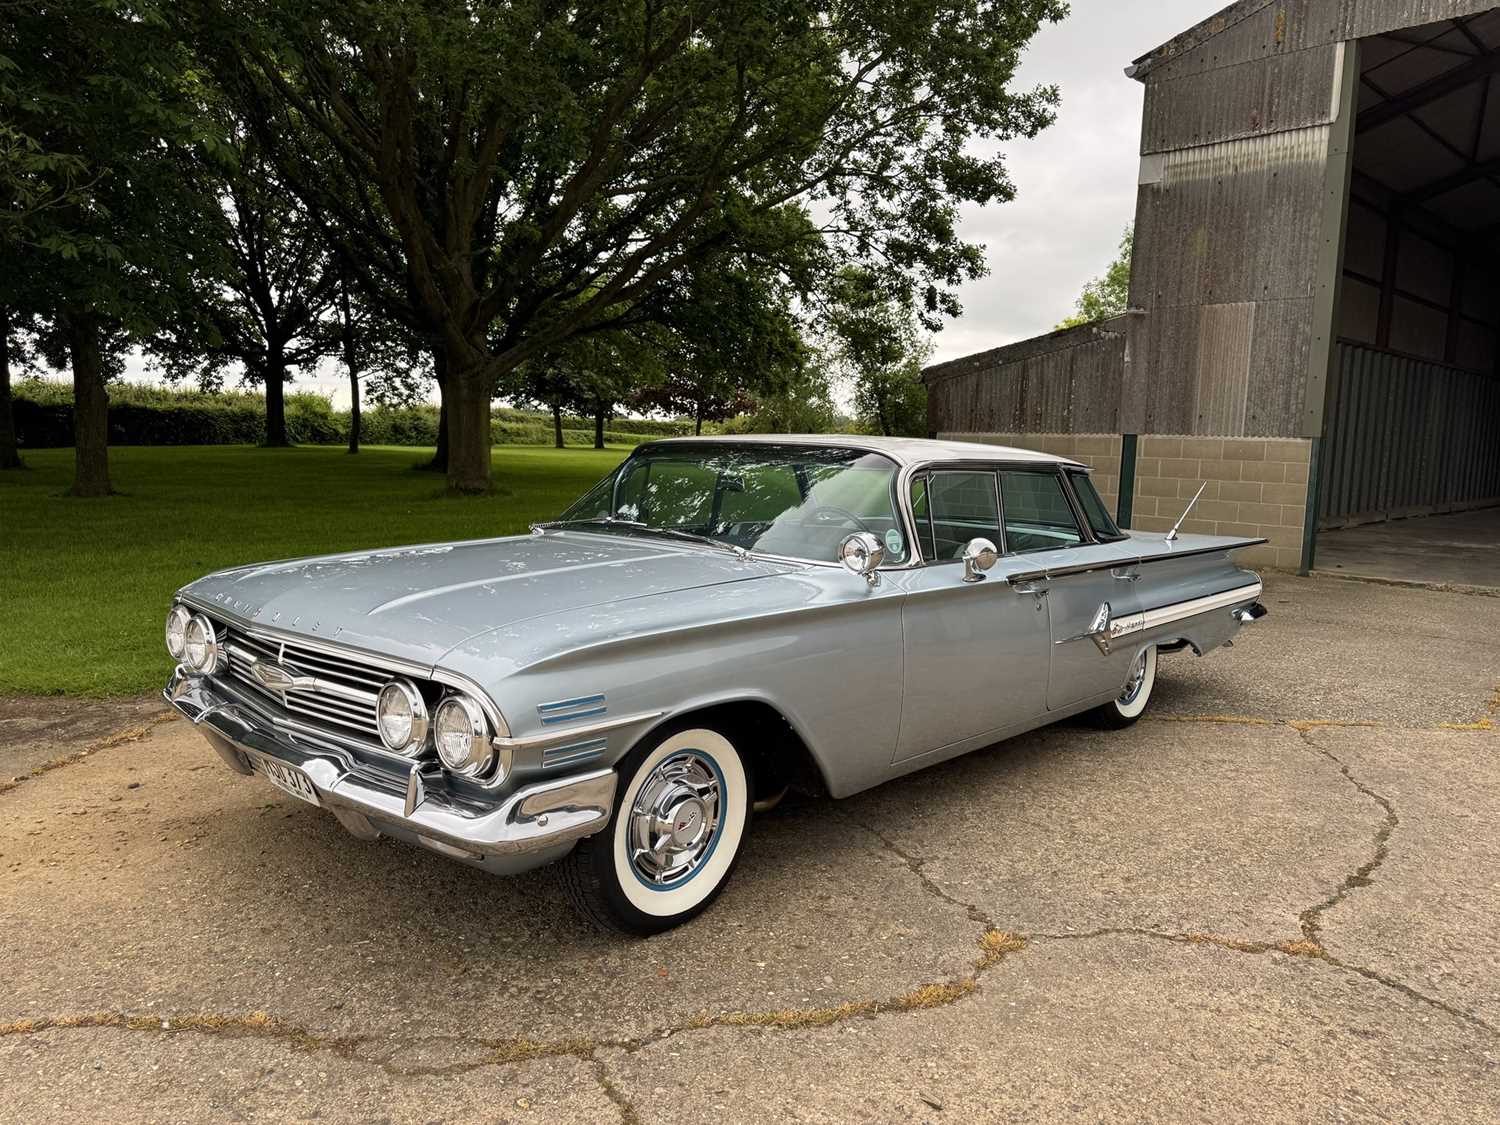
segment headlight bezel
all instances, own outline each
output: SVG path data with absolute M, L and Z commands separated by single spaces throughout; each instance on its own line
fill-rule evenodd
M 495 755 L 491 740 L 489 720 L 483 707 L 475 699 L 461 693 L 447 695 L 440 703 L 432 716 L 432 740 L 440 762 L 448 772 L 464 777 L 473 778 L 481 774 L 492 764 Z M 444 716 L 455 712 L 462 715 L 462 724 L 468 736 L 468 743 L 462 756 L 450 756 L 445 743 L 443 730 Z
M 164 641 L 170 657 L 179 663 L 184 661 L 186 652 L 186 628 L 193 615 L 189 608 L 180 602 L 174 604 L 168 612 L 164 625 Z M 177 623 L 178 634 L 176 648 L 173 644 L 173 623 Z
M 396 678 L 384 685 L 378 695 L 375 708 L 377 729 L 382 745 L 392 752 L 407 757 L 414 758 L 420 755 L 427 743 L 432 721 L 422 694 L 413 682 L 405 678 Z M 411 718 L 405 741 L 400 745 L 396 745 L 388 738 L 384 720 L 387 695 L 400 696 L 410 708 Z
M 223 652 L 214 623 L 203 613 L 193 613 L 190 617 L 184 630 L 184 652 L 183 663 L 188 670 L 197 675 L 212 675 L 219 670 L 223 657 Z M 196 626 L 207 638 L 204 642 L 204 657 L 202 661 L 195 661 L 192 657 L 193 644 L 192 631 Z

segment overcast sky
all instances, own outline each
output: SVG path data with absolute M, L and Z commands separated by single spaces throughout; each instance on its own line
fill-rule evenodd
M 1062 103 L 1056 123 L 1034 140 L 1009 143 L 1007 164 L 1018 193 L 1013 203 L 965 210 L 963 236 L 986 246 L 990 274 L 960 291 L 965 313 L 934 338 L 934 362 L 950 359 L 1049 331 L 1070 312 L 1083 284 L 1104 271 L 1134 213 L 1143 87 L 1123 74 L 1128 63 L 1222 8 L 1226 0 L 1072 0 L 1072 15 L 1060 24 L 1045 26 L 1029 48 L 1017 80 L 1018 88 L 1053 82 L 1060 87 Z M 330 364 L 314 376 L 297 378 L 295 386 L 333 394 L 336 406 L 347 406 L 347 384 Z M 138 357 L 133 357 L 128 377 L 141 377 Z
M 1061 105 L 1056 122 L 1035 140 L 1007 144 L 1007 165 L 1018 194 L 1012 203 L 965 210 L 962 233 L 987 249 L 990 274 L 960 290 L 965 313 L 934 338 L 934 362 L 950 359 L 1047 332 L 1070 312 L 1083 284 L 1104 271 L 1134 215 L 1143 87 L 1123 74 L 1130 62 L 1224 7 L 1227 0 L 1072 0 L 1072 15 L 1060 24 L 1046 26 L 1032 42 L 1018 76 L 1017 87 L 1051 83 L 1060 86 Z

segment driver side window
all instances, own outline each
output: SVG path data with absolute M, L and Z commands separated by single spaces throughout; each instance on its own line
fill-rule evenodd
M 977 537 L 989 539 L 998 546 L 1001 542 L 995 473 L 988 471 L 947 470 L 932 472 L 926 480 L 925 505 L 928 527 L 922 530 L 923 552 L 930 551 L 930 560 L 936 563 L 960 559 L 967 543 Z

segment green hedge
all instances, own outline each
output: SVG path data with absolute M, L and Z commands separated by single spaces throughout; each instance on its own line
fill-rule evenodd
M 112 445 L 178 445 L 257 444 L 265 440 L 265 404 L 261 395 L 242 391 L 214 393 L 118 383 L 110 385 L 109 440 Z M 71 385 L 43 380 L 23 380 L 14 386 L 14 411 L 19 444 L 24 448 L 65 447 L 73 444 Z M 440 410 L 431 404 L 402 408 L 366 407 L 361 418 L 361 442 L 374 445 L 435 446 Z M 286 396 L 287 436 L 297 444 L 342 444 L 348 441 L 349 413 L 333 411 L 325 397 L 298 392 Z M 554 440 L 552 415 L 503 407 L 492 411 L 492 439 L 495 444 L 551 445 Z M 611 419 L 604 436 L 610 444 L 634 445 L 653 437 L 691 434 L 692 424 L 683 420 Z M 593 420 L 564 416 L 564 440 L 569 447 L 593 445 Z

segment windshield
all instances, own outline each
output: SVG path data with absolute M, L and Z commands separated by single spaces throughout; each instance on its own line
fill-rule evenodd
M 588 524 L 588 528 L 624 534 L 660 532 L 682 537 L 704 538 L 727 547 L 824 562 L 836 562 L 839 543 L 852 532 L 869 531 L 884 543 L 886 564 L 907 562 L 908 546 L 895 503 L 896 465 L 884 456 L 860 450 L 831 447 L 749 444 L 664 445 L 639 451 L 564 513 L 556 524 Z

